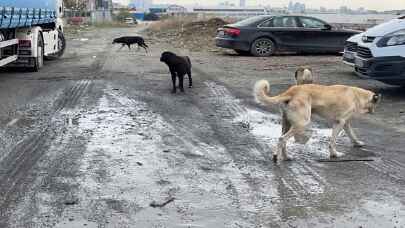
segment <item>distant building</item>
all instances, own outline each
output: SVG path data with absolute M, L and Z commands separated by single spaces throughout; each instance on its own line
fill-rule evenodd
M 91 11 L 103 9 L 111 9 L 113 8 L 113 4 L 112 0 L 87 0 L 87 10 Z
M 148 11 L 148 10 L 152 5 L 152 0 L 131 0 L 131 3 L 129 4 L 130 8 L 134 8 L 138 11 Z
M 288 11 L 292 13 L 305 13 L 306 9 L 306 5 L 298 2 L 294 3 L 291 0 L 288 5 Z
M 153 5 L 149 8 L 149 12 L 151 13 L 160 14 L 164 14 L 179 13 L 183 13 L 187 12 L 187 9 L 184 7 L 179 5 L 173 4 L 156 4 L 158 5 Z
M 246 7 L 246 0 L 240 0 L 240 2 L 239 6 L 242 8 Z
M 242 7 L 221 6 L 218 6 L 214 7 L 194 7 L 193 10 L 194 13 L 198 13 L 207 15 L 228 16 L 249 16 L 262 15 L 267 14 L 267 10 L 263 7 Z
M 346 6 L 341 6 L 339 9 L 339 13 L 345 14 L 349 14 L 353 11 L 351 9 Z
M 225 7 L 235 7 L 235 4 L 228 1 L 224 1 L 226 2 L 220 2 L 219 5 Z

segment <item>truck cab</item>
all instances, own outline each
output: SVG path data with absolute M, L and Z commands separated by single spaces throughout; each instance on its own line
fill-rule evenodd
M 66 43 L 63 32 L 63 24 L 62 20 L 63 12 L 63 0 L 38 0 L 34 1 L 18 0 L 2 0 L 0 3 L 0 67 L 5 66 L 21 67 L 28 68 L 34 71 L 38 71 L 43 65 L 44 59 L 57 58 L 62 56 L 66 47 Z

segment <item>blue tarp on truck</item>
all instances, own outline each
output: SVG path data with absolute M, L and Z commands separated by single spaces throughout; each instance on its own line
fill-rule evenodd
M 55 22 L 57 17 L 56 12 L 56 0 L 0 0 L 0 29 L 10 28 L 27 27 Z

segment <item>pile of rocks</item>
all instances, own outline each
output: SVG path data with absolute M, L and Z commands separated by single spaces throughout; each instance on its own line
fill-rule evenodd
M 157 40 L 167 42 L 171 44 L 177 48 L 184 48 L 188 49 L 192 51 L 215 51 L 219 50 L 215 45 L 214 40 L 218 28 L 223 26 L 228 23 L 220 18 L 212 18 L 207 20 L 187 22 L 179 20 L 175 26 L 173 23 L 166 23 L 171 26 L 164 26 L 164 24 L 160 25 L 158 30 L 153 28 L 148 30 L 148 35 Z

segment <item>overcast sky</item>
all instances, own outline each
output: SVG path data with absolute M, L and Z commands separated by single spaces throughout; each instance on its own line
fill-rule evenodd
M 401 9 L 405 9 L 405 0 L 301 0 L 298 2 L 304 3 L 310 8 L 318 8 L 322 6 L 328 8 L 338 8 L 344 5 L 349 7 L 355 9 L 362 7 L 369 9 L 380 10 L 380 11 L 387 10 Z M 214 5 L 222 2 L 229 1 L 227 2 L 238 4 L 240 0 L 203 0 L 205 1 L 197 0 L 153 0 L 154 4 L 166 3 L 188 5 L 198 4 L 203 5 Z M 280 7 L 288 5 L 290 0 L 246 0 L 247 5 L 270 5 L 274 7 Z M 132 0 L 114 0 L 112 1 L 126 3 Z

